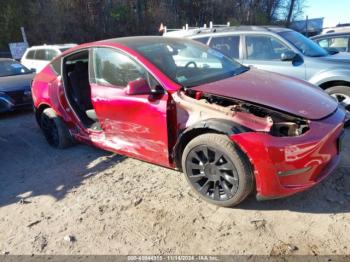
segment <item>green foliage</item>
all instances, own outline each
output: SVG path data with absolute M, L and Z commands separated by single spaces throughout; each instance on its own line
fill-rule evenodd
M 0 15 L 0 49 L 8 49 L 8 43 L 13 42 L 22 41 L 21 33 L 20 28 L 25 22 L 24 7 L 28 5 L 19 0 L 15 0 L 9 1 L 1 0 L 0 3 L 1 10 Z
M 180 28 L 187 23 L 191 26 L 202 26 L 210 21 L 217 23 L 225 24 L 230 21 L 231 25 L 250 24 L 275 24 L 279 20 L 285 21 L 288 14 L 292 11 L 292 19 L 302 12 L 303 0 L 294 0 L 295 5 L 291 7 L 291 0 L 155 0 L 25 0 L 0 0 L 0 49 L 6 49 L 10 42 L 22 41 L 20 27 L 24 26 L 26 30 L 28 39 L 30 45 L 72 42 L 78 43 L 97 40 L 105 38 L 133 35 L 158 34 L 159 25 L 163 23 L 170 28 Z
M 127 6 L 123 5 L 121 5 L 114 7 L 110 12 L 110 14 L 111 18 L 118 22 L 120 22 L 127 21 L 129 12 L 129 8 Z

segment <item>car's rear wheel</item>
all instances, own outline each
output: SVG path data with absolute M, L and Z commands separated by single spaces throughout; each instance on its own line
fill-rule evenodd
M 42 112 L 40 120 L 40 126 L 47 141 L 50 145 L 56 148 L 60 148 L 61 149 L 66 148 L 74 144 L 74 140 L 69 131 L 67 127 L 61 119 L 56 115 L 55 111 L 51 108 L 47 108 Z
M 247 197 L 253 188 L 253 176 L 251 167 L 247 158 L 244 154 L 227 136 L 218 134 L 203 134 L 190 141 L 185 148 L 182 157 L 182 164 L 183 170 L 189 183 L 199 196 L 209 202 L 217 205 L 227 207 L 237 205 Z
M 333 97 L 337 99 L 340 104 L 346 109 L 347 113 L 347 117 L 346 126 L 349 126 L 350 124 L 350 87 L 344 86 L 336 86 L 326 89 L 326 92 Z

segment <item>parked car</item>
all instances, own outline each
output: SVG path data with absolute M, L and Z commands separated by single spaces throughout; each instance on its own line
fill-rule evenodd
M 18 62 L 12 59 L 0 58 L 0 112 L 12 111 L 18 109 L 27 107 L 32 106 L 31 85 L 32 80 L 34 76 L 33 72 L 22 65 Z
M 330 174 L 338 164 L 341 147 L 345 112 L 336 101 L 321 90 L 306 82 L 288 77 L 243 66 L 207 46 L 188 39 L 166 38 L 160 37 L 136 37 L 113 39 L 81 45 L 56 58 L 35 77 L 32 88 L 36 119 L 49 144 L 57 148 L 65 148 L 76 140 L 131 157 L 184 172 L 189 183 L 199 196 L 212 203 L 223 206 L 237 205 L 255 190 L 259 199 L 266 199 L 287 196 L 307 189 L 319 183 Z M 198 59 L 203 64 L 197 65 Z
M 253 66 L 257 68 L 283 74 L 305 80 L 312 84 L 320 87 L 332 96 L 336 98 L 349 112 L 350 108 L 350 56 L 347 54 L 330 54 L 311 40 L 299 33 L 286 28 L 274 27 L 246 26 L 238 27 L 203 28 L 188 30 L 179 30 L 166 33 L 165 36 L 174 37 L 187 37 L 206 44 L 215 49 L 247 66 Z
M 52 59 L 67 50 L 77 45 L 75 44 L 64 44 L 60 45 L 50 45 L 34 46 L 27 49 L 23 56 L 21 60 L 21 63 L 28 68 L 37 70 L 36 71 L 36 72 L 40 72 Z
M 350 34 L 350 29 L 348 32 L 336 33 L 330 33 L 318 35 L 311 38 L 314 41 L 323 48 L 330 52 L 336 52 L 334 53 L 341 52 L 350 52 L 350 40 L 349 42 Z
M 324 28 L 321 33 L 321 34 L 336 33 L 341 33 L 346 32 L 347 34 L 350 30 L 350 24 L 348 23 L 344 24 L 340 24 L 334 27 L 332 27 Z

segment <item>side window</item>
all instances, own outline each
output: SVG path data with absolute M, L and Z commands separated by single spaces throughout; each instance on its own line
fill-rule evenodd
M 338 50 L 340 52 L 346 52 L 348 48 L 349 37 L 336 37 L 334 38 L 330 38 L 329 41 L 329 46 L 330 48 L 334 48 Z
M 247 59 L 256 60 L 280 60 L 282 53 L 286 51 L 290 50 L 289 48 L 276 38 L 270 36 L 256 35 L 246 35 L 246 43 Z
M 26 59 L 34 59 L 34 54 L 35 52 L 36 51 L 32 50 L 28 52 L 26 56 Z
M 129 82 L 135 80 L 139 78 L 143 78 L 147 79 L 147 72 L 142 67 L 129 57 L 115 50 L 107 48 L 96 48 L 93 52 L 93 65 L 95 82 L 98 84 L 111 86 L 119 88 L 125 88 Z
M 329 48 L 329 46 L 328 39 L 321 39 L 323 40 L 318 40 L 317 44 L 318 43 L 322 48 Z
M 239 44 L 240 36 L 225 36 L 223 37 L 213 37 L 210 43 L 210 47 L 211 47 L 219 51 L 227 56 L 231 58 L 239 58 Z
M 59 54 L 56 50 L 51 49 L 47 49 L 46 52 L 46 60 L 50 61 Z
M 46 60 L 46 54 L 45 49 L 38 49 L 35 51 L 35 56 L 33 57 L 37 60 Z
M 203 37 L 201 38 L 195 38 L 191 40 L 193 40 L 204 44 L 208 44 L 207 43 L 209 39 L 209 37 Z

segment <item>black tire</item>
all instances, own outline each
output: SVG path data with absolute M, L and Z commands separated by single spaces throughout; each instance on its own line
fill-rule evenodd
M 328 94 L 336 98 L 337 98 L 338 102 L 346 109 L 347 113 L 347 120 L 345 124 L 346 127 L 350 126 L 350 87 L 346 86 L 333 86 L 335 87 L 331 87 L 325 90 Z
M 210 203 L 225 207 L 231 207 L 236 205 L 243 201 L 253 190 L 254 181 L 252 169 L 248 159 L 245 155 L 226 135 L 216 134 L 203 134 L 190 141 L 185 148 L 182 157 L 182 167 L 188 182 L 198 195 Z
M 47 141 L 51 146 L 56 148 L 63 149 L 72 146 L 74 143 L 74 139 L 70 133 L 67 127 L 61 119 L 55 112 L 52 108 L 47 108 L 42 112 L 40 120 L 40 126 Z

